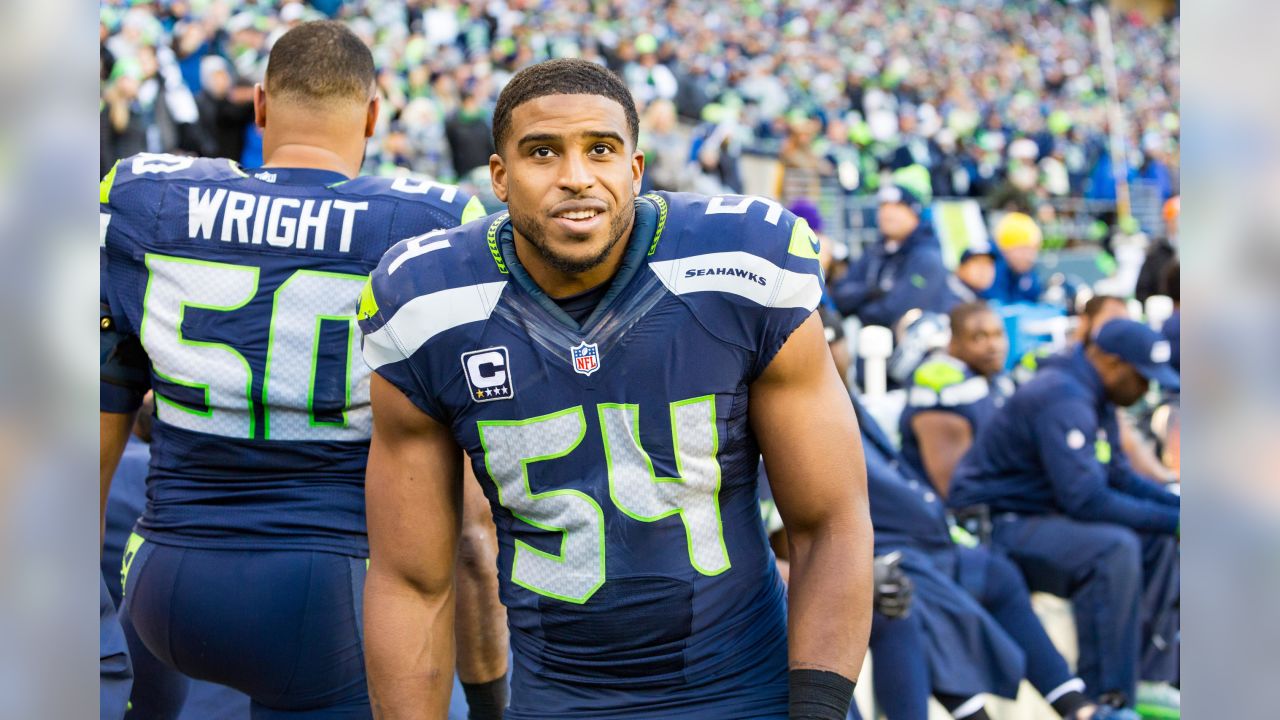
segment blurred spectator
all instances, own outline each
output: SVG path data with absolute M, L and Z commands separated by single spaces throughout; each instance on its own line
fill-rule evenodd
M 821 177 L 828 172 L 828 163 L 815 152 L 814 144 L 819 123 L 814 119 L 797 115 L 788 122 L 788 134 L 784 140 L 779 154 L 780 168 L 776 196 L 785 204 L 800 198 L 815 198 L 821 194 Z
M 647 106 L 640 120 L 640 146 L 646 157 L 644 179 L 648 189 L 679 191 L 688 186 L 688 139 L 678 131 L 675 105 L 667 100 L 656 100 Z
M 197 121 L 192 97 L 204 95 L 204 59 L 223 57 L 236 83 L 260 82 L 271 44 L 289 25 L 339 12 L 375 54 L 386 118 L 369 143 L 367 171 L 398 172 L 404 167 L 448 179 L 485 164 L 470 156 L 459 168 L 433 125 L 458 113 L 463 87 L 478 96 L 467 111 L 485 116 L 506 79 L 526 64 L 570 54 L 606 64 L 625 78 L 642 108 L 659 99 L 674 101 L 680 123 L 698 125 L 690 135 L 690 190 L 742 192 L 741 159 L 744 152 L 778 156 L 792 117 L 802 115 L 818 122 L 788 144 L 785 160 L 804 189 L 786 195 L 812 197 L 813 155 L 830 166 L 819 174 L 823 191 L 872 196 L 881 186 L 881 172 L 915 164 L 927 169 L 933 196 L 991 198 L 997 207 L 1032 213 L 1045 197 L 1115 198 L 1106 103 L 1086 4 L 1035 0 L 924 0 L 903 4 L 879 0 L 823 6 L 808 0 L 737 3 L 709 0 L 657 4 L 638 0 L 606 2 L 503 0 L 371 0 L 361 3 L 229 0 L 161 3 L 103 0 L 100 10 L 102 84 L 103 118 L 103 165 L 137 148 L 199 152 L 207 131 L 191 134 L 183 126 Z M 1179 19 L 1151 24 L 1126 14 L 1113 23 L 1123 118 L 1120 178 L 1152 180 L 1162 193 L 1177 190 Z M 242 139 L 246 165 L 260 160 L 259 137 L 251 125 Z M 117 83 L 121 63 L 140 86 L 155 78 L 164 92 Z M 138 73 L 154 53 L 159 77 Z
M 948 278 L 948 286 L 956 298 L 956 303 L 968 303 L 979 299 L 992 285 L 996 276 L 996 254 L 988 244 L 975 248 L 969 248 L 963 251 L 957 266 L 954 276 Z
M 1159 236 L 1151 243 L 1140 271 L 1134 293 L 1135 298 L 1144 303 L 1149 296 L 1163 293 L 1160 287 L 1170 264 L 1176 262 L 1177 250 L 1178 225 L 1180 210 L 1180 197 L 1176 196 L 1165 201 L 1162 211 L 1165 228 L 1164 236 Z
M 1015 212 L 1006 215 L 998 222 L 993 233 L 999 250 L 995 265 L 995 280 L 983 296 L 988 299 L 1005 304 L 1020 302 L 1034 303 L 1038 301 L 1042 292 L 1042 285 L 1034 269 L 1042 241 L 1042 233 L 1035 221 L 1026 214 Z
M 1038 152 L 1036 143 L 1028 138 L 1018 138 L 1009 145 L 1008 150 L 1009 163 L 1005 179 L 991 194 L 988 199 L 991 210 L 1031 214 L 1038 203 L 1037 188 L 1039 180 L 1039 170 L 1036 164 Z
M 906 311 L 916 308 L 928 312 L 946 312 L 950 297 L 947 279 L 948 273 L 942 261 L 940 245 L 929 224 L 920 222 L 923 207 L 918 197 L 905 187 L 894 185 L 883 187 L 879 194 L 878 222 L 880 241 L 866 248 L 862 255 L 830 288 L 831 296 L 840 312 L 845 315 L 855 315 L 865 324 L 893 327 Z
M 242 157 L 246 127 L 254 122 L 253 91 L 251 87 L 233 85 L 228 62 L 220 56 L 208 55 L 201 60 L 200 71 L 202 89 L 196 98 L 202 142 L 199 154 L 208 157 L 221 157 L 238 160 Z
M 1170 363 L 1176 371 L 1180 372 L 1180 262 L 1175 258 L 1166 268 L 1162 284 L 1162 293 L 1170 297 L 1174 302 L 1174 312 L 1165 322 L 1160 331 L 1170 343 L 1171 355 Z
M 652 34 L 645 33 L 637 37 L 634 42 L 634 48 L 639 60 L 627 64 L 624 68 L 622 75 L 638 104 L 642 106 L 655 99 L 672 100 L 676 97 L 678 89 L 676 78 L 669 68 L 658 62 L 657 53 L 658 43 Z
M 747 130 L 739 124 L 736 111 L 712 102 L 703 109 L 703 123 L 694 130 L 690 151 L 697 173 L 694 178 L 694 190 L 708 194 L 727 193 L 741 194 L 743 190 L 740 168 L 741 146 L 740 135 Z
M 489 157 L 494 153 L 490 126 L 488 122 L 488 114 L 481 104 L 481 99 L 476 92 L 470 91 L 463 94 L 462 106 L 445 122 L 445 134 L 448 141 L 453 168 L 459 177 L 465 177 L 476 168 L 488 168 Z
M 101 113 L 101 154 L 100 171 L 104 176 L 117 159 L 148 150 L 146 122 L 136 104 L 139 83 L 131 73 L 120 72 L 108 82 L 102 96 L 103 106 Z

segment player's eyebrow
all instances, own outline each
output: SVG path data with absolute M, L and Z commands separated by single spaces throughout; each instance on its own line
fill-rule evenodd
M 521 137 L 518 141 L 518 147 L 533 143 L 556 143 L 563 142 L 565 136 L 553 133 L 531 133 Z M 623 137 L 616 132 L 609 130 L 590 130 L 579 134 L 589 139 L 604 139 L 611 140 L 621 145 L 626 145 Z

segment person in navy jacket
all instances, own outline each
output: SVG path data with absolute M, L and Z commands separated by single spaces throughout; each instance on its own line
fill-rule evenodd
M 841 278 L 832 284 L 830 294 L 840 312 L 845 316 L 855 315 L 866 325 L 893 326 L 909 309 L 918 308 L 927 312 L 946 313 L 955 302 L 948 285 L 949 273 L 944 265 L 939 242 L 929 223 L 921 223 L 922 203 L 912 191 L 902 186 L 886 186 L 880 191 L 877 221 L 880 232 L 880 242 L 868 247 Z
M 1179 376 L 1170 366 L 1169 342 L 1146 326 L 1123 318 L 1103 324 L 1092 344 L 1078 348 L 1027 382 L 983 429 L 954 473 L 949 505 L 960 510 L 985 505 L 994 518 L 993 542 L 1021 567 L 1031 589 L 1072 599 L 1080 643 L 1079 674 L 1088 686 L 1102 691 L 1113 704 L 1131 704 L 1139 680 L 1165 681 L 1175 678 L 1177 669 L 1179 497 L 1132 469 L 1118 443 L 1117 406 L 1129 406 L 1145 395 L 1151 380 L 1170 390 L 1178 388 Z

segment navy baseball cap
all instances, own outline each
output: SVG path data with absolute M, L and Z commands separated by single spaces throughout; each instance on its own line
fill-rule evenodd
M 1099 349 L 1117 356 L 1134 367 L 1147 380 L 1157 382 L 1163 389 L 1178 390 L 1180 386 L 1179 374 L 1170 365 L 1172 349 L 1168 340 L 1142 323 L 1127 319 L 1113 319 L 1100 327 L 1094 342 Z
M 888 204 L 893 203 L 902 204 L 909 208 L 917 217 L 923 213 L 923 204 L 918 196 L 907 187 L 900 185 L 887 185 L 879 190 L 877 197 L 880 204 Z

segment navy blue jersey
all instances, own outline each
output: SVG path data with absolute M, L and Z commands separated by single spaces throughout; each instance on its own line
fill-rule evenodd
M 1106 399 L 1102 381 L 1080 346 L 1041 367 L 1035 377 L 1018 389 L 1005 406 L 979 432 L 972 447 L 956 467 L 948 503 L 958 508 L 986 503 L 992 511 L 1031 514 L 1059 513 L 1081 520 L 1121 524 L 1137 530 L 1172 533 L 1179 526 L 1179 498 L 1135 472 L 1128 463 L 1120 446 L 1116 407 Z
M 534 284 L 517 260 L 506 215 L 396 246 L 374 273 L 360 310 L 366 361 L 426 413 L 448 426 L 469 457 L 492 505 L 500 543 L 499 575 L 516 657 L 510 717 L 602 718 L 607 717 L 766 717 L 786 716 L 785 596 L 762 528 L 756 486 L 759 449 L 747 418 L 748 389 L 796 328 L 815 310 L 822 292 L 816 240 L 806 224 L 771 201 L 663 193 L 638 199 L 636 225 L 619 271 L 593 313 L 580 326 Z
M 230 161 L 143 154 L 118 162 L 100 187 L 104 302 L 119 331 L 139 337 L 150 364 L 150 381 L 157 403 L 147 503 L 138 532 L 158 542 L 208 548 L 304 547 L 350 554 L 367 554 L 362 481 L 369 438 L 368 371 L 361 361 L 354 317 L 359 291 L 387 248 L 400 239 L 458 225 L 465 215 L 483 213 L 455 188 L 412 180 L 365 177 L 350 180 L 330 171 L 270 168 L 251 174 Z M 137 400 L 103 384 L 102 410 L 119 412 L 135 410 Z
M 922 412 L 943 412 L 957 415 L 968 422 L 973 438 L 1013 392 L 1013 381 L 1004 374 L 990 379 L 976 373 L 964 362 L 942 351 L 937 351 L 929 356 L 913 373 L 911 386 L 908 391 L 906 407 L 900 417 L 899 428 L 902 441 L 902 455 L 919 477 L 928 478 L 921 454 L 919 441 L 912 422 Z

